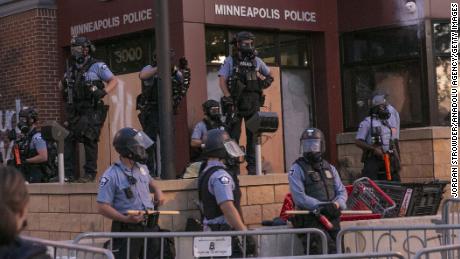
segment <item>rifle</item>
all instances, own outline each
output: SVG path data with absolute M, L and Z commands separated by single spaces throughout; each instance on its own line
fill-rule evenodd
M 71 75 L 69 74 L 71 70 L 70 69 L 69 61 L 67 58 L 66 63 L 66 74 L 65 78 L 67 97 L 67 103 L 70 105 L 74 104 L 73 103 L 73 96 L 74 80 L 73 80 Z

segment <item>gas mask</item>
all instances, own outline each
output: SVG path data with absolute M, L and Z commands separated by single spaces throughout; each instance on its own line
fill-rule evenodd
M 389 119 L 391 115 L 389 111 L 388 110 L 387 106 L 383 105 L 379 105 L 371 108 L 371 112 L 370 110 L 371 115 L 375 116 L 381 120 L 385 120 Z
M 75 60 L 77 64 L 83 64 L 85 60 L 86 56 L 84 53 L 84 46 L 81 46 L 75 45 L 71 47 L 71 54 L 74 59 Z
M 141 145 L 136 145 L 129 148 L 132 150 L 133 150 L 132 155 L 130 158 L 136 162 L 143 164 L 146 164 L 148 159 L 148 155 L 145 148 Z
M 255 57 L 255 49 L 252 42 L 251 43 L 247 42 L 240 42 L 238 48 L 243 58 L 251 58 L 251 59 Z
M 25 118 L 21 117 L 20 119 L 19 117 L 19 122 L 17 124 L 18 129 L 22 132 L 20 133 L 27 134 L 30 130 L 30 126 L 27 120 L 27 118 Z
M 322 160 L 322 147 L 321 149 L 322 144 L 320 139 L 305 139 L 301 141 L 302 149 L 302 153 L 305 158 L 309 161 L 314 163 L 319 162 Z
M 207 115 L 211 120 L 216 121 L 220 121 L 221 114 L 220 112 L 220 108 L 218 107 L 209 107 L 207 111 Z

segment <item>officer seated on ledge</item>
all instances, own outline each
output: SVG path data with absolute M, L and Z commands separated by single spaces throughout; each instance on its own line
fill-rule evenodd
M 226 161 L 245 155 L 237 143 L 231 139 L 226 131 L 219 129 L 213 129 L 208 131 L 205 141 L 204 154 L 208 159 L 201 169 L 198 181 L 198 187 L 200 204 L 203 212 L 203 223 L 205 231 L 215 231 L 248 230 L 243 222 L 240 204 L 241 192 L 238 179 L 236 175 L 227 169 Z M 232 238 L 232 257 L 242 257 L 242 246 L 236 236 Z M 256 246 L 253 238 L 247 235 L 246 242 L 246 255 L 255 255 L 256 251 Z
M 151 214 L 145 217 L 142 215 L 128 215 L 127 210 L 153 210 L 156 205 L 162 205 L 164 202 L 164 195 L 150 175 L 145 163 L 147 159 L 146 149 L 154 143 L 144 132 L 136 130 L 132 128 L 123 128 L 116 133 L 113 142 L 114 149 L 120 154 L 120 160 L 109 167 L 101 177 L 97 197 L 97 205 L 99 213 L 112 220 L 112 232 L 154 232 L 159 230 L 157 225 L 156 218 Z M 127 253 L 127 238 L 122 239 L 114 239 L 113 246 L 114 254 L 116 258 L 143 258 L 144 244 L 144 239 L 130 239 L 130 255 L 126 257 Z M 160 239 L 148 239 L 147 258 L 159 258 L 160 250 Z M 153 202 L 150 193 L 150 187 L 154 192 L 154 199 Z
M 295 161 L 291 167 L 288 178 L 291 193 L 297 210 L 307 210 L 312 213 L 305 215 L 297 215 L 294 217 L 293 224 L 295 228 L 317 228 L 323 231 L 327 235 L 328 249 L 328 253 L 336 253 L 336 239 L 337 235 L 340 230 L 340 210 L 346 208 L 347 193 L 345 188 L 335 167 L 328 163 L 323 157 L 325 150 L 325 142 L 323 133 L 319 129 L 313 128 L 307 128 L 303 133 L 300 140 L 302 156 Z M 321 240 L 318 235 L 312 235 L 308 244 L 308 239 L 306 234 L 302 241 L 304 248 L 310 247 L 309 254 L 322 254 Z M 331 225 L 327 226 L 322 220 L 328 220 Z

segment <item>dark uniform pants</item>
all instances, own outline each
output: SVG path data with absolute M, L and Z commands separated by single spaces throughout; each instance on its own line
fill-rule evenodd
M 156 147 L 157 135 L 159 135 L 159 114 L 157 106 L 152 106 L 142 110 L 141 111 L 138 116 L 142 126 L 143 130 L 150 139 L 154 141 L 154 144 L 145 151 L 147 151 L 148 159 L 146 164 L 152 177 L 156 177 L 159 176 L 158 167 L 158 161 L 156 161 Z
M 114 238 L 112 251 L 116 259 L 132 259 L 143 258 L 145 248 L 144 247 L 144 239 L 135 239 L 131 238 L 130 241 L 129 257 L 128 255 L 127 242 L 128 244 L 127 238 Z M 144 226 L 141 224 L 131 224 L 114 221 L 112 224 L 111 232 L 158 232 L 159 230 L 158 225 L 152 226 Z M 147 240 L 147 249 L 146 247 L 147 254 L 146 258 L 151 259 L 159 259 L 160 257 L 161 242 L 160 239 L 155 239 L 151 238 Z
M 97 172 L 98 141 L 93 141 L 85 138 L 82 142 L 85 150 L 85 163 L 84 165 L 85 175 L 90 176 L 94 178 Z M 71 177 L 71 178 L 75 177 L 74 169 L 77 165 L 75 163 L 75 157 L 77 153 L 77 148 L 76 148 L 78 141 L 71 136 L 70 136 L 65 139 L 65 149 L 64 153 L 65 163 L 65 169 L 66 177 Z
M 384 160 L 380 158 L 373 155 L 369 155 L 364 162 L 364 167 L 362 171 L 362 176 L 367 177 L 373 180 L 387 180 L 386 175 Z M 392 181 L 400 182 L 399 166 L 394 155 L 390 156 L 391 167 L 391 171 Z
M 255 156 L 255 142 L 253 134 L 246 126 L 246 155 L 245 160 L 246 158 L 248 174 L 253 175 L 257 174 L 256 173 Z M 229 133 L 231 138 L 235 140 L 238 144 L 240 138 L 241 132 L 241 128 L 242 120 L 244 119 L 246 124 L 246 122 L 253 116 L 251 114 L 250 116 L 240 117 L 236 117 L 238 118 L 232 126 Z M 239 169 L 238 172 L 239 174 Z
M 293 220 L 293 224 L 295 228 L 316 228 L 322 230 L 326 234 L 328 246 L 328 254 L 333 254 L 337 253 L 336 245 L 336 241 L 337 235 L 340 230 L 340 217 L 332 218 L 328 217 L 329 221 L 333 224 L 333 230 L 327 231 L 324 227 L 314 215 L 296 215 Z M 306 255 L 309 248 L 308 254 L 312 255 L 321 254 L 323 253 L 322 249 L 323 250 L 320 236 L 313 234 L 311 234 L 309 239 L 307 235 L 302 235 L 302 242 Z M 308 240 L 310 241 L 308 244 Z

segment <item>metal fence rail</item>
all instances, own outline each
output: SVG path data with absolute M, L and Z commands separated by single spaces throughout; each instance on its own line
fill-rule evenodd
M 457 199 L 451 198 L 445 200 L 442 205 L 442 220 L 444 224 L 460 224 L 460 199 Z
M 455 259 L 460 258 L 460 245 L 446 245 L 448 246 L 444 246 L 433 248 L 429 248 L 423 249 L 417 252 L 414 258 L 415 259 Z
M 110 250 L 94 247 L 81 245 L 61 242 L 42 239 L 25 236 L 21 236 L 21 239 L 29 241 L 35 243 L 42 244 L 48 248 L 48 252 L 52 258 L 57 259 L 65 258 L 68 259 L 105 259 L 114 259 L 114 256 Z
M 385 252 L 389 251 L 391 252 L 395 251 L 400 252 L 408 259 L 414 256 L 416 252 L 424 248 L 429 248 L 452 244 L 456 244 L 460 243 L 459 237 L 460 225 L 420 225 L 418 226 L 413 226 L 363 227 L 351 227 L 342 229 L 337 236 L 337 250 L 346 253 Z
M 113 238 L 127 238 L 127 243 L 130 244 L 131 239 L 143 239 L 144 245 L 144 259 L 146 258 L 147 244 L 147 240 L 151 238 L 160 238 L 161 242 L 161 259 L 164 259 L 164 247 L 165 239 L 170 238 L 174 238 L 176 245 L 176 250 L 178 247 L 178 239 L 183 238 L 208 237 L 234 237 L 234 236 L 242 238 L 243 249 L 242 250 L 244 259 L 246 256 L 246 244 L 245 240 L 248 235 L 255 238 L 257 242 L 258 254 L 265 249 L 272 249 L 276 248 L 276 251 L 280 251 L 287 254 L 289 251 L 279 249 L 280 243 L 278 240 L 280 236 L 288 235 L 290 239 L 289 245 L 290 254 L 272 255 L 269 256 L 283 256 L 283 257 L 295 255 L 295 240 L 298 234 L 306 234 L 308 239 L 313 235 L 320 236 L 323 249 L 323 253 L 327 254 L 327 238 L 323 231 L 313 228 L 303 228 L 301 229 L 284 229 L 262 230 L 235 231 L 183 232 L 101 232 L 83 233 L 79 235 L 74 239 L 73 243 L 76 244 L 83 242 L 85 239 L 85 244 L 96 246 L 96 240 L 101 241 L 109 241 L 109 248 L 113 248 Z M 275 241 L 267 242 L 270 244 L 265 244 L 262 239 L 263 236 L 275 236 Z M 193 254 L 193 247 L 190 247 L 190 254 Z M 176 254 L 176 258 L 180 258 L 182 256 Z M 129 244 L 128 246 L 127 255 L 129 255 Z M 87 243 L 88 238 L 91 242 Z M 310 249 L 307 246 L 307 251 Z
M 404 256 L 400 255 L 402 254 L 398 252 L 385 252 L 383 253 L 365 253 L 355 254 L 357 253 L 349 254 L 341 254 L 319 255 L 292 256 L 284 257 L 262 257 L 259 259 L 376 259 L 380 258 L 393 259 L 404 259 Z

